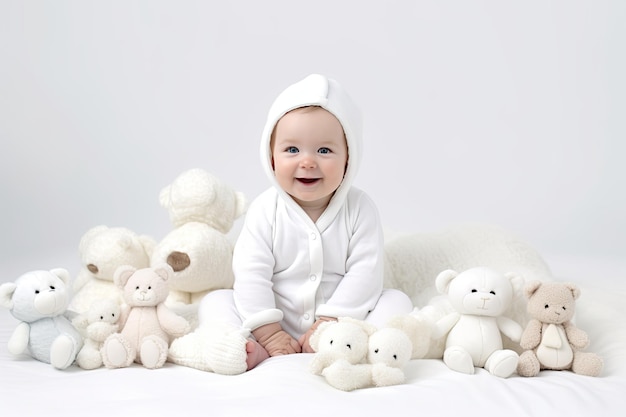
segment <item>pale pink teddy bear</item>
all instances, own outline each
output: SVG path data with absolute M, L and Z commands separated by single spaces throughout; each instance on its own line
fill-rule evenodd
M 190 331 L 190 325 L 187 320 L 168 309 L 164 303 L 169 293 L 168 280 L 173 274 L 173 269 L 166 264 L 158 267 L 137 269 L 131 266 L 119 266 L 114 275 L 114 283 L 122 290 L 125 303 L 122 307 L 120 320 L 121 332 L 110 335 L 106 340 L 102 348 L 102 356 L 105 366 L 109 368 L 127 367 L 134 361 L 141 364 L 147 368 L 154 369 L 162 367 L 167 358 L 169 343 L 171 339 L 182 336 Z

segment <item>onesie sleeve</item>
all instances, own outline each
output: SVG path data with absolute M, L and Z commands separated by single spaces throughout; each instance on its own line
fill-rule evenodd
M 283 312 L 276 308 L 272 279 L 275 260 L 272 253 L 273 217 L 271 207 L 272 196 L 266 193 L 253 202 L 248 209 L 242 230 L 236 242 L 233 253 L 234 291 L 234 298 L 236 307 L 243 321 L 243 327 L 251 331 L 263 325 L 281 321 L 283 316 Z
M 365 193 L 359 192 L 348 196 L 346 201 L 347 207 L 348 224 L 351 225 L 350 235 L 346 264 L 346 273 L 327 302 L 318 306 L 316 310 L 316 316 L 342 317 L 347 316 L 357 319 L 364 319 L 370 311 L 374 309 L 383 290 L 384 270 L 384 245 L 383 233 L 377 208 L 372 200 Z

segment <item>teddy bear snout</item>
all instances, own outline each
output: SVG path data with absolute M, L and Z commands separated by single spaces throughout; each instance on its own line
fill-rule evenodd
M 191 263 L 189 255 L 183 252 L 173 251 L 167 257 L 167 264 L 169 264 L 175 272 L 181 271 L 187 268 Z

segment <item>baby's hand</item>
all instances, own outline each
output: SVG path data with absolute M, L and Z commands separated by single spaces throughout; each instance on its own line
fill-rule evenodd
M 274 356 L 297 353 L 301 353 L 301 346 L 296 340 L 283 330 L 281 326 L 277 323 L 272 323 L 253 330 L 253 335 L 270 356 Z

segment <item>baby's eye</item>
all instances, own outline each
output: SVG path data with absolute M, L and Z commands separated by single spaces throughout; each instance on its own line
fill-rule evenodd
M 290 146 L 286 148 L 286 152 L 289 153 L 298 153 L 299 151 L 297 147 L 293 146 Z
M 323 148 L 318 149 L 318 153 L 322 154 L 326 154 L 331 153 L 331 151 L 330 149 L 326 147 L 321 147 Z

